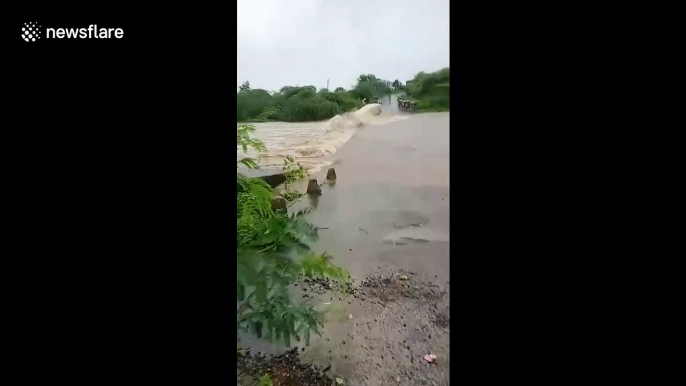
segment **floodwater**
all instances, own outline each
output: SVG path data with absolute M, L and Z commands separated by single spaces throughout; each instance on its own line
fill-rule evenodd
M 322 195 L 314 197 L 305 196 L 292 207 L 293 211 L 309 207 L 308 219 L 318 227 L 326 228 L 319 231 L 320 238 L 313 246 L 314 251 L 332 253 L 334 263 L 350 271 L 357 284 L 371 274 L 394 272 L 403 269 L 417 273 L 411 280 L 427 280 L 446 292 L 449 286 L 449 112 L 411 115 L 379 125 L 365 125 L 354 130 L 348 141 L 335 152 L 324 155 L 322 159 L 336 170 L 337 182 L 322 185 Z M 318 309 L 328 311 L 323 334 L 312 339 L 311 345 L 301 353 L 304 360 L 324 366 L 331 365 L 331 372 L 346 378 L 351 385 L 420 384 L 448 384 L 449 362 L 449 330 L 432 325 L 432 306 L 445 309 L 449 301 L 449 294 L 433 305 L 409 301 L 398 301 L 382 305 L 328 294 L 307 299 Z M 277 345 L 259 344 L 254 342 L 253 351 L 274 352 L 282 349 Z M 439 358 L 431 366 L 422 358 L 429 351 Z M 311 176 L 323 183 L 328 166 Z M 292 188 L 304 192 L 306 183 Z
M 255 126 L 256 130 L 251 136 L 264 142 L 267 148 L 267 152 L 257 153 L 252 149 L 248 151 L 247 156 L 257 159 L 264 172 L 260 174 L 281 170 L 285 157 L 289 156 L 309 170 L 315 173 L 331 163 L 327 157 L 333 154 L 351 138 L 360 126 L 378 126 L 406 119 L 407 116 L 399 113 L 397 107 L 397 96 L 386 97 L 381 100 L 381 114 L 377 115 L 365 113 L 362 108 L 360 111 L 341 115 L 326 121 L 312 122 L 280 122 L 246 123 Z M 236 155 L 239 159 L 246 156 L 239 148 Z M 247 176 L 255 174 L 247 172 Z
M 322 185 L 323 196 L 312 198 L 305 196 L 293 209 L 310 206 L 314 208 L 307 218 L 317 226 L 330 228 L 320 231 L 320 239 L 315 248 L 328 250 L 357 277 L 362 278 L 373 268 L 378 267 L 377 261 L 395 263 L 404 260 L 402 267 L 412 269 L 435 265 L 442 273 L 447 275 L 447 250 L 449 227 L 449 113 L 415 115 L 406 120 L 375 127 L 363 127 L 356 132 L 354 137 L 330 159 L 338 177 L 334 186 Z M 396 247 L 391 241 L 401 237 L 410 237 L 412 233 L 417 233 L 417 238 L 430 239 L 429 243 L 415 246 L 422 250 L 444 248 L 446 253 L 441 254 L 446 260 L 421 258 L 415 258 L 413 253 L 407 253 L 413 246 Z M 316 176 L 320 183 L 324 182 L 326 169 Z M 358 258 L 362 252 L 365 258 Z

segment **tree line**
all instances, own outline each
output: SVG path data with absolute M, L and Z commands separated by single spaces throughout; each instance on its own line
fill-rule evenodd
M 329 119 L 336 115 L 358 109 L 363 105 L 363 100 L 370 101 L 375 97 L 380 97 L 391 92 L 391 82 L 378 78 L 372 74 L 358 76 L 356 85 L 352 89 L 336 88 L 333 92 L 325 88 L 317 90 L 316 86 L 286 86 L 275 92 L 271 92 L 261 89 L 251 89 L 249 81 L 244 82 L 239 88 L 237 96 L 237 122 L 289 121 L 315 121 Z
M 339 87 L 332 91 L 325 88 L 317 90 L 316 86 L 286 86 L 275 92 L 251 88 L 248 80 L 239 87 L 237 95 L 237 122 L 248 122 L 283 121 L 288 122 L 326 120 L 343 113 L 355 110 L 361 107 L 365 101 L 370 102 L 376 97 L 382 97 L 396 91 L 404 91 L 408 97 L 417 100 L 417 111 L 444 111 L 449 109 L 449 67 L 432 73 L 421 72 L 405 86 L 397 79 L 392 82 L 379 78 L 372 74 L 364 74 L 359 76 L 355 85 L 349 90 Z

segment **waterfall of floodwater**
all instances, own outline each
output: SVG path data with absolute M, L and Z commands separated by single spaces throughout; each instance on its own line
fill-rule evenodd
M 359 128 L 375 126 L 407 118 L 407 116 L 400 115 L 386 96 L 381 104 L 369 104 L 356 111 L 336 116 L 327 121 L 313 122 L 278 122 L 250 123 L 256 127 L 256 132 L 251 136 L 264 142 L 267 148 L 266 152 L 257 154 L 252 149 L 246 154 L 257 160 L 262 169 L 270 170 L 274 169 L 280 170 L 284 159 L 289 156 L 309 170 L 315 172 L 333 161 L 325 159 L 328 155 L 332 154 L 350 139 Z M 239 148 L 236 155 L 239 159 L 247 155 Z

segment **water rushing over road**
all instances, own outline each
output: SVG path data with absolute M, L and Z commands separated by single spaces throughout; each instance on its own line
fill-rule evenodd
M 380 108 L 381 114 L 369 113 L 374 108 L 371 104 L 356 112 L 344 114 L 326 121 L 314 122 L 279 122 L 249 123 L 256 127 L 256 132 L 252 136 L 263 141 L 267 148 L 266 152 L 258 154 L 252 150 L 248 152 L 248 156 L 255 158 L 264 170 L 280 170 L 286 156 L 292 157 L 306 168 L 316 172 L 324 166 L 331 164 L 331 156 L 354 135 L 359 128 L 379 126 L 408 118 L 400 113 L 386 98 Z M 241 159 L 244 155 L 239 148 L 237 157 Z

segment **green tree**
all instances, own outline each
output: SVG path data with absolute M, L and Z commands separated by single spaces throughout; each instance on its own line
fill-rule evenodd
M 249 81 L 245 81 L 240 87 L 239 85 L 239 91 L 250 91 L 250 85 Z

